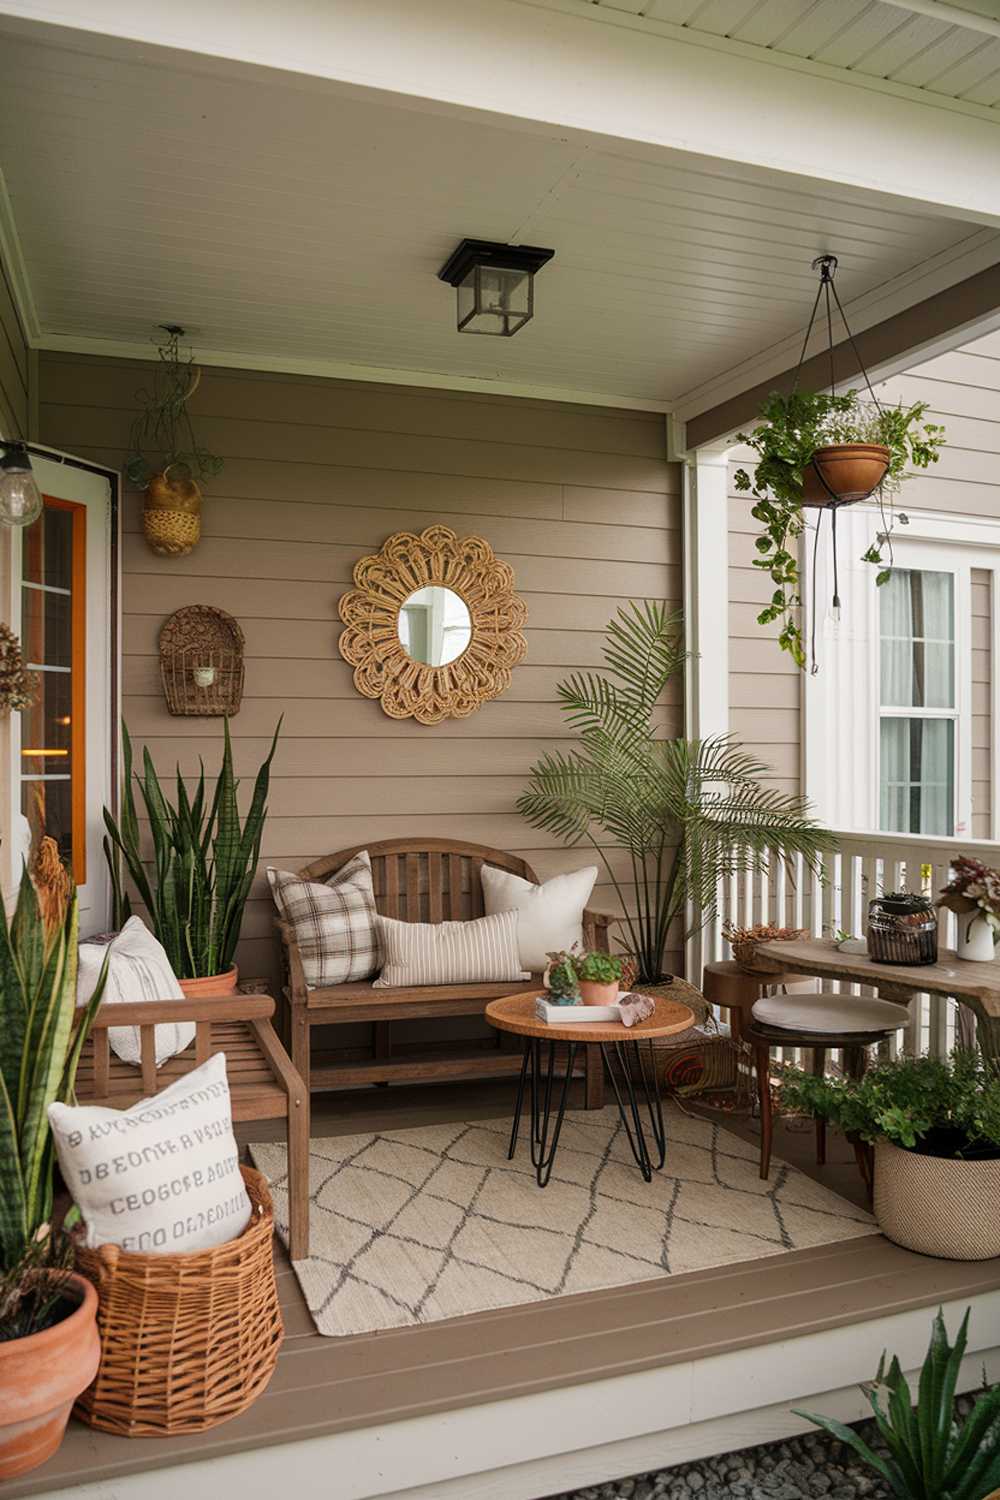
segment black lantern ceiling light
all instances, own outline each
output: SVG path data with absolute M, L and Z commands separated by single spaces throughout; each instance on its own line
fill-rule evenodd
M 511 337 L 532 318 L 534 310 L 534 275 L 555 255 L 552 249 L 529 246 L 519 246 L 464 238 L 438 273 L 439 279 L 457 288 L 457 330 L 463 332 L 492 336 Z
M 0 447 L 3 451 L 0 461 L 0 524 L 20 528 L 31 524 L 41 515 L 43 507 L 42 496 L 33 474 L 31 460 L 27 445 L 19 440 L 5 441 L 0 438 Z
M 879 402 L 839 298 L 834 279 L 838 263 L 837 256 L 824 253 L 811 262 L 820 279 L 789 393 L 772 392 L 762 405 L 760 422 L 751 434 L 739 433 L 734 440 L 752 446 L 758 458 L 752 475 L 740 468 L 735 477 L 736 489 L 754 494 L 753 514 L 764 528 L 756 540 L 756 566 L 769 573 L 775 587 L 770 602 L 758 616 L 759 624 L 779 623 L 778 643 L 801 667 L 807 664 L 799 621 L 802 603 L 797 552 L 809 508 L 816 511 L 812 552 L 811 669 L 816 672 L 816 574 L 823 513 L 828 510 L 831 520 L 834 618 L 840 617 L 837 541 L 838 509 L 878 495 L 881 526 L 861 559 L 877 567 L 876 584 L 884 584 L 892 573 L 892 527 L 907 520 L 887 505 L 911 469 L 925 467 L 937 460 L 944 429 L 925 420 L 926 402 L 906 407 Z M 821 307 L 825 315 L 829 372 L 826 391 L 799 390 L 806 355 Z M 833 331 L 834 308 L 839 315 L 867 394 L 852 388 L 838 392 Z

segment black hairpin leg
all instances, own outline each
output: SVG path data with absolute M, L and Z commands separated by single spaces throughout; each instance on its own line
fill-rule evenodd
M 661 1098 L 656 1076 L 655 1055 L 652 1042 L 633 1041 L 601 1045 L 604 1062 L 614 1090 L 622 1123 L 634 1158 L 645 1181 L 651 1181 L 653 1171 L 663 1168 L 666 1154 L 666 1137 Z M 641 1088 L 649 1123 L 649 1130 L 656 1153 L 655 1161 L 651 1154 L 643 1119 L 643 1113 L 636 1091 L 637 1081 Z
M 517 1092 L 508 1158 L 514 1158 L 523 1107 L 525 1088 L 527 1082 L 530 1105 L 530 1138 L 531 1158 L 539 1187 L 545 1187 L 550 1179 L 562 1126 L 574 1066 L 577 1043 L 568 1043 L 565 1070 L 560 1085 L 556 1088 L 556 1045 L 553 1041 L 545 1044 L 548 1050 L 543 1078 L 541 1041 L 537 1039 L 525 1040 L 525 1052 Z M 558 1103 L 553 1117 L 553 1096 L 558 1091 Z

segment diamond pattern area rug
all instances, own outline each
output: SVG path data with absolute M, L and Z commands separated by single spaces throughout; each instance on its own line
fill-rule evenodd
M 763 1257 L 878 1232 L 872 1217 L 779 1159 L 772 1162 L 770 1181 L 759 1180 L 756 1148 L 711 1122 L 669 1108 L 667 1164 L 647 1185 L 632 1160 L 617 1109 L 567 1113 L 551 1182 L 544 1190 L 537 1186 L 522 1131 L 515 1160 L 507 1162 L 510 1119 L 443 1124 L 310 1141 L 311 1256 L 294 1267 L 319 1332 L 334 1337 L 421 1323 Z M 283 1144 L 253 1143 L 253 1161 L 271 1180 L 279 1232 L 287 1244 L 286 1150 Z

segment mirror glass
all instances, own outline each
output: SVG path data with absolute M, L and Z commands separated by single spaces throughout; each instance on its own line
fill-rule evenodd
M 452 590 L 440 585 L 428 585 L 410 594 L 401 607 L 397 627 L 400 644 L 412 660 L 434 666 L 443 666 L 456 660 L 467 649 L 471 636 L 471 620 L 468 607 L 459 595 Z

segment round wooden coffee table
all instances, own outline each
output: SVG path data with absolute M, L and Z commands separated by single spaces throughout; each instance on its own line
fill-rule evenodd
M 515 1103 L 508 1159 L 515 1155 L 526 1086 L 529 1092 L 531 1116 L 531 1157 L 539 1187 L 546 1187 L 551 1175 L 563 1121 L 577 1046 L 599 1046 L 616 1098 L 621 1121 L 634 1158 L 646 1182 L 665 1162 L 666 1142 L 661 1099 L 656 1073 L 653 1039 L 683 1033 L 694 1024 L 694 1012 L 680 1002 L 658 996 L 652 1016 L 628 1029 L 620 1022 L 568 1022 L 565 1026 L 538 1019 L 535 1008 L 540 992 L 533 990 L 494 1000 L 486 1006 L 486 1018 L 495 1028 L 523 1036 L 524 1056 Z M 567 1051 L 554 1119 L 552 1109 L 556 1080 L 557 1044 L 565 1044 Z M 650 1151 L 636 1085 L 642 1093 L 656 1157 Z M 542 1044 L 548 1045 L 543 1071 Z

